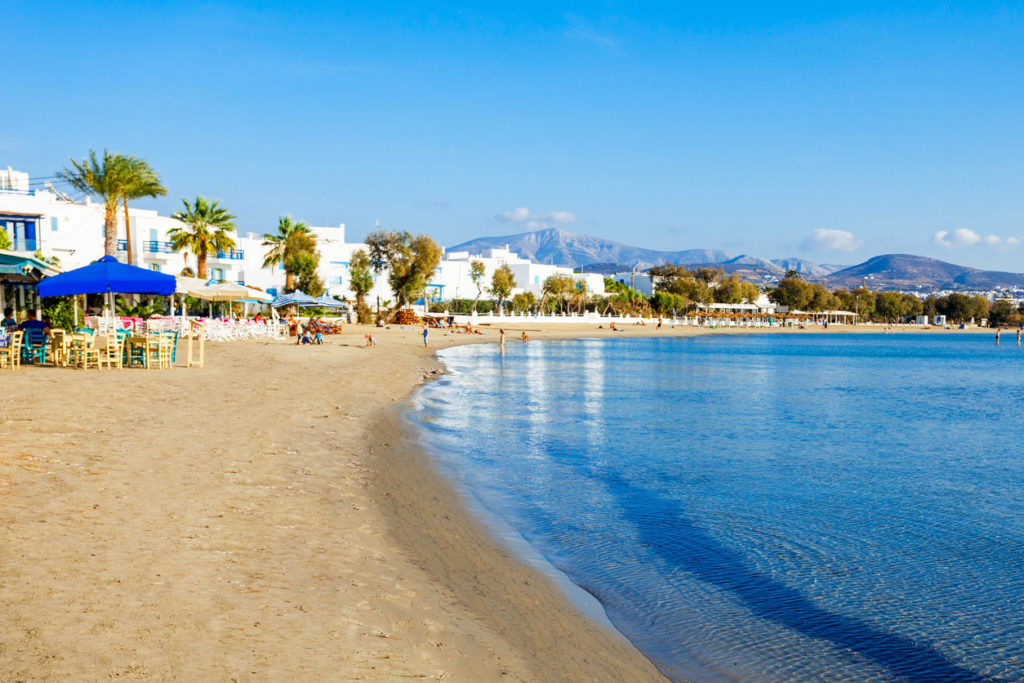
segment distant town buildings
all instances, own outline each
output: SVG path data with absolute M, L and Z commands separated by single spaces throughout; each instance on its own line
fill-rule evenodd
M 37 253 L 46 258 L 56 257 L 64 271 L 86 265 L 104 255 L 104 207 L 88 198 L 77 201 L 48 184 L 41 188 L 31 188 L 29 174 L 8 168 L 0 171 L 0 226 L 10 238 L 12 251 L 28 257 Z M 545 280 L 555 274 L 571 276 L 579 281 L 589 294 L 604 294 L 604 279 L 600 274 L 574 274 L 570 268 L 534 263 L 505 248 L 485 250 L 480 254 L 445 252 L 426 289 L 426 299 L 434 301 L 447 301 L 455 298 L 474 299 L 478 294 L 477 286 L 470 276 L 471 263 L 478 260 L 484 264 L 485 274 L 480 283 L 486 299 L 493 272 L 502 266 L 510 267 L 517 285 L 512 294 L 529 291 L 540 297 Z M 117 247 L 117 258 L 154 271 L 177 275 L 188 266 L 195 270 L 195 258 L 173 249 L 167 233 L 180 222 L 156 211 L 129 207 L 129 241 L 122 219 Z M 268 248 L 262 245 L 262 233 L 240 230 L 235 237 L 236 248 L 209 256 L 207 265 L 208 277 L 213 280 L 235 282 L 258 288 L 275 295 L 284 291 L 284 267 L 264 268 L 263 261 Z M 349 266 L 353 252 L 367 247 L 363 242 L 346 242 L 346 226 L 312 227 L 321 257 L 319 272 L 329 295 L 352 299 L 354 295 L 349 288 Z M 376 276 L 376 283 L 368 298 L 368 303 L 393 299 L 385 272 Z M 262 232 L 274 232 L 276 226 L 269 226 Z

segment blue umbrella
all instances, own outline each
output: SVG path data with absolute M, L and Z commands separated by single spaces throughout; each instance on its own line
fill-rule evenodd
M 273 308 L 277 308 L 288 305 L 311 306 L 318 305 L 316 299 L 300 291 L 296 291 L 278 297 L 269 305 Z
M 320 306 L 327 308 L 332 308 L 347 309 L 348 305 L 324 294 L 317 298 L 311 303 L 302 303 L 299 305 L 306 307 Z
M 113 256 L 105 256 L 89 265 L 41 280 L 38 286 L 38 294 L 43 297 L 85 294 L 110 293 L 169 295 L 176 291 L 176 280 L 173 276 L 118 262 Z

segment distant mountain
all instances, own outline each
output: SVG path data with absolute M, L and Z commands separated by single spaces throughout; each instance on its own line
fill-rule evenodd
M 634 247 L 601 238 L 568 232 L 557 228 L 551 228 L 537 231 L 503 236 L 478 238 L 448 248 L 447 251 L 467 251 L 474 253 L 491 248 L 503 248 L 507 245 L 510 250 L 536 262 L 575 268 L 587 264 L 623 264 L 626 270 L 636 267 L 641 269 L 667 262 L 679 264 L 716 263 L 729 259 L 729 253 L 717 250 L 694 249 L 681 251 L 663 251 Z
M 802 259 L 793 257 L 778 259 L 772 259 L 771 262 L 786 271 L 793 270 L 803 275 L 809 276 L 813 278 L 824 277 L 838 270 L 846 268 L 848 266 L 834 266 L 823 264 L 818 264 Z
M 784 276 L 785 272 L 774 264 L 758 258 L 744 256 L 717 263 L 708 263 L 688 265 L 687 267 L 691 269 L 702 267 L 722 270 L 729 275 L 737 274 L 743 279 L 754 283 L 760 286 L 773 285 Z
M 679 251 L 663 251 L 633 247 L 613 241 L 552 228 L 538 231 L 497 237 L 482 237 L 448 248 L 448 251 L 467 251 L 477 253 L 490 248 L 510 248 L 513 252 L 537 262 L 583 269 L 584 271 L 608 274 L 636 269 L 641 270 L 667 262 L 683 265 L 691 269 L 702 266 L 721 269 L 730 274 L 737 273 L 743 278 L 760 285 L 774 285 L 790 270 L 796 270 L 805 280 L 823 283 L 830 287 L 856 288 L 866 284 L 874 290 L 900 289 L 913 291 L 964 290 L 984 291 L 1008 288 L 1024 288 L 1024 274 L 981 270 L 957 265 L 930 258 L 904 254 L 881 255 L 854 266 L 819 264 L 793 257 L 770 260 L 744 254 L 733 257 L 721 250 L 694 249 Z
M 931 258 L 904 254 L 888 254 L 875 257 L 865 262 L 830 274 L 821 280 L 830 287 L 852 288 L 866 285 L 871 289 L 897 289 L 933 291 L 938 290 L 978 290 L 983 291 L 1024 286 L 1024 274 L 994 271 L 986 271 L 953 264 Z

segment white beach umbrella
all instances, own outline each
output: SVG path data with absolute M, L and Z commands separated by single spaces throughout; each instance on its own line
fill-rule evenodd
M 188 292 L 190 296 L 210 301 L 220 301 L 225 302 L 248 298 L 252 292 L 248 287 L 234 283 L 225 282 L 217 284 L 199 287 L 192 289 Z
M 202 288 L 207 287 L 207 280 L 200 278 L 188 276 L 182 276 L 180 275 L 176 277 L 177 284 L 176 293 L 181 294 L 190 295 L 191 291 Z

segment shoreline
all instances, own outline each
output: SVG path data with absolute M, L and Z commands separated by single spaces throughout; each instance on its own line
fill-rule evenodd
M 339 676 L 366 681 L 413 677 L 453 680 L 664 680 L 659 671 L 625 639 L 581 614 L 547 576 L 521 564 L 487 532 L 403 426 L 397 408 L 442 365 L 433 354 L 439 347 L 497 341 L 493 327 L 484 336 L 448 335 L 431 329 L 431 347 L 424 350 L 418 328 L 372 330 L 381 342 L 377 349 L 362 349 L 364 326 L 352 326 L 320 348 L 258 341 L 210 345 L 206 369 L 91 371 L 25 367 L 1 373 L 0 419 L 6 442 L 0 458 L 0 519 L 7 533 L 0 557 L 0 606 L 8 617 L 0 628 L 0 670 L 8 680 L 74 680 L 116 677 L 173 680 L 317 680 Z M 532 334 L 535 340 L 746 333 L 747 329 L 630 328 L 621 332 L 566 325 Z

